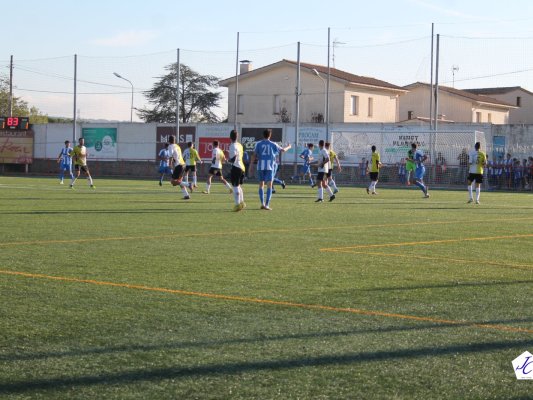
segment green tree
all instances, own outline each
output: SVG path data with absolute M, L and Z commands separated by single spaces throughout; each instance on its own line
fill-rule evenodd
M 13 96 L 12 101 L 12 116 L 19 116 L 30 117 L 30 124 L 41 123 L 48 123 L 48 116 L 42 113 L 35 106 L 29 107 L 28 103 L 19 97 Z M 9 116 L 9 82 L 8 78 L 4 76 L 0 76 L 0 116 Z
M 211 75 L 201 75 L 184 64 L 180 64 L 180 88 L 179 92 L 180 102 L 179 118 L 182 123 L 195 122 L 219 122 L 219 118 L 211 109 L 218 107 L 222 96 L 220 92 L 213 91 L 218 87 L 219 78 Z M 169 73 L 159 78 L 152 89 L 145 93 L 150 103 L 155 106 L 151 109 L 138 109 L 138 116 L 146 122 L 176 123 L 176 98 L 177 62 L 164 67 Z

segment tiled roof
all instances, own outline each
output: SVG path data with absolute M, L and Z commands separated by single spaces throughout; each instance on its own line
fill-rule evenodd
M 512 108 L 516 108 L 515 106 L 506 102 L 485 95 L 477 94 L 467 91 L 439 85 L 439 91 L 445 92 L 459 96 L 464 97 L 477 102 L 492 104 L 502 106 L 507 106 Z M 431 85 L 421 82 L 417 82 L 403 87 L 404 89 L 409 90 L 414 87 L 419 86 L 424 86 L 429 89 Z
M 517 90 L 521 90 L 529 94 L 533 94 L 529 91 L 519 86 L 514 86 L 512 87 L 504 87 L 486 88 L 482 88 L 464 89 L 464 90 L 475 94 L 486 95 L 493 95 L 506 94 L 513 91 Z

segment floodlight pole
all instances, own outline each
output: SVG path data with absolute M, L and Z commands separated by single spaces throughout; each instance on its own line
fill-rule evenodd
M 132 89 L 131 96 L 131 100 L 130 117 L 130 122 L 132 122 L 133 111 L 134 93 L 134 87 L 131 81 L 125 78 L 119 74 L 115 72 L 112 73 L 117 77 L 126 81 L 129 83 L 130 83 Z

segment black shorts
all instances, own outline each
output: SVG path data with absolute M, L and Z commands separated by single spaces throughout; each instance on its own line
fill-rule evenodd
M 467 178 L 469 182 L 474 182 L 474 181 L 479 184 L 483 183 L 483 175 L 481 174 L 477 174 L 469 173 L 468 178 Z
M 172 179 L 180 183 L 183 177 L 184 170 L 183 165 L 177 165 L 174 169 L 173 173 L 172 174 Z
M 232 167 L 230 175 L 231 186 L 236 187 L 242 184 L 244 180 L 244 171 L 236 166 L 232 166 Z
M 185 172 L 189 172 L 190 171 L 195 172 L 196 170 L 196 166 L 194 165 L 186 165 L 185 170 Z
M 318 172 L 317 175 L 317 181 L 324 181 L 326 174 L 325 172 Z
M 331 178 L 332 176 L 332 170 L 330 170 L 328 171 L 326 176 L 328 177 L 326 178 Z
M 80 170 L 86 173 L 89 173 L 89 170 L 87 166 L 81 165 L 75 165 L 75 169 L 76 171 L 80 171 Z
M 209 170 L 209 174 L 211 175 L 218 176 L 222 176 L 222 174 L 221 169 L 212 167 Z
M 370 172 L 369 174 L 371 182 L 372 181 L 378 181 L 379 177 L 379 172 Z

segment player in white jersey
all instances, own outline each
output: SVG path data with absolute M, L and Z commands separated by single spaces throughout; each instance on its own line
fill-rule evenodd
M 314 202 L 323 202 L 323 194 L 325 188 L 330 196 L 329 201 L 334 201 L 335 197 L 332 190 L 328 185 L 328 179 L 327 175 L 329 171 L 329 153 L 324 147 L 324 140 L 320 140 L 319 143 L 318 166 L 318 172 L 317 177 L 318 189 L 317 198 Z
M 171 184 L 174 186 L 180 186 L 185 200 L 191 199 L 187 190 L 187 184 L 182 180 L 183 178 L 185 163 L 182 156 L 181 148 L 175 142 L 175 138 L 172 134 L 169 138 L 169 147 L 170 155 L 172 162 L 174 166 L 174 170 L 172 175 Z
M 64 142 L 65 146 L 61 150 L 58 157 L 57 161 L 60 166 L 60 174 L 59 176 L 60 180 L 60 184 L 64 184 L 64 176 L 65 172 L 68 172 L 72 182 L 73 178 L 74 179 L 72 171 L 72 159 L 71 154 L 73 150 L 70 146 L 70 142 L 71 141 L 67 140 Z
M 226 159 L 223 151 L 219 147 L 219 141 L 213 141 L 212 162 L 209 172 L 206 185 L 206 190 L 202 192 L 205 194 L 209 194 L 213 176 L 218 176 L 223 184 L 229 189 L 229 193 L 233 193 L 231 186 L 224 178 L 222 172 L 222 168 L 223 164 Z
M 231 175 L 231 183 L 233 187 L 233 192 L 235 204 L 233 211 L 241 211 L 245 206 L 242 185 L 244 179 L 245 167 L 243 161 L 243 156 L 244 152 L 242 144 L 237 141 L 238 135 L 237 130 L 232 130 L 230 133 L 231 144 L 229 150 L 229 160 L 232 164 Z

